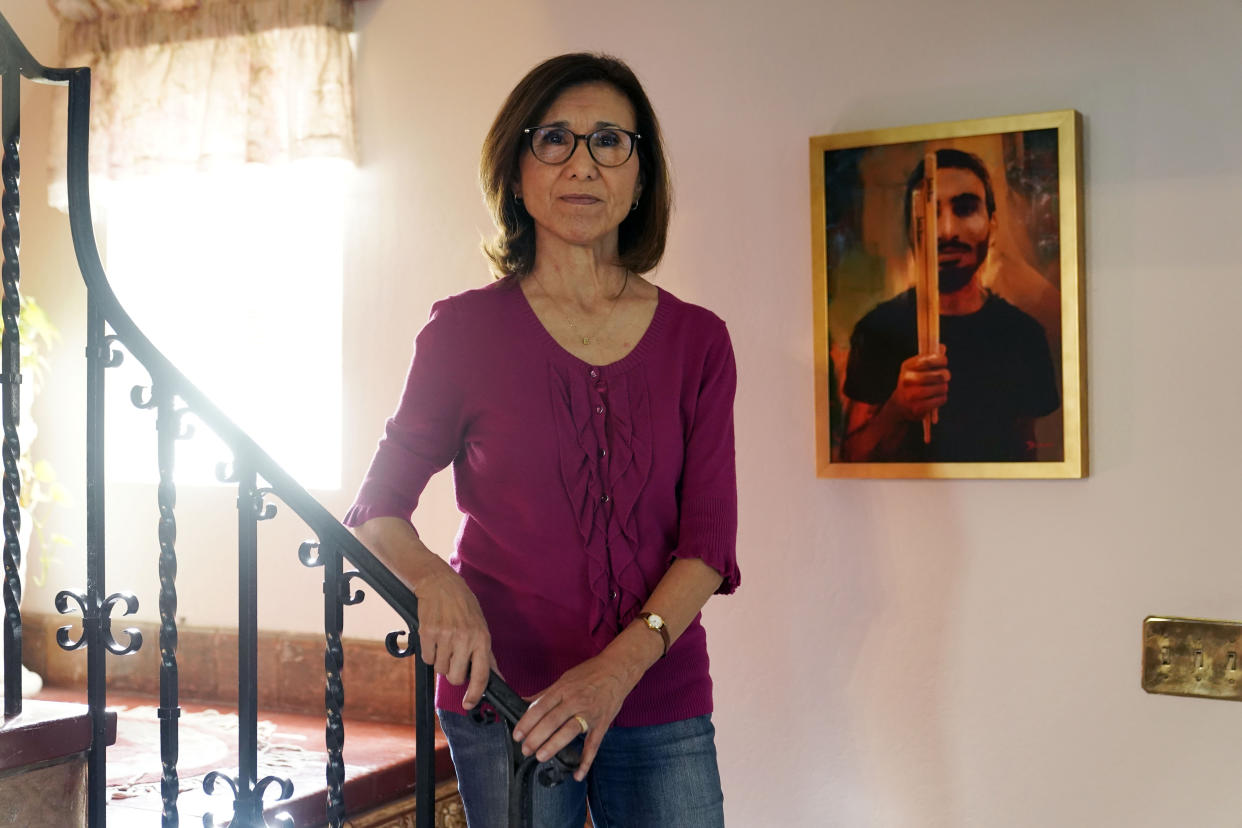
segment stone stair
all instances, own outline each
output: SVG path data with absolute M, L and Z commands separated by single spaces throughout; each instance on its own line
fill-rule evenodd
M 413 824 L 415 735 L 411 724 L 345 720 L 346 798 L 349 828 L 398 828 Z M 122 828 L 159 828 L 162 803 L 160 790 L 159 729 L 155 711 L 158 697 L 109 694 L 109 708 L 114 710 L 115 742 L 108 750 L 109 788 L 108 825 Z M 286 811 L 300 827 L 325 825 L 326 807 L 324 716 L 260 710 L 259 777 L 274 775 L 294 782 L 294 796 L 282 803 L 269 800 L 268 817 Z M 221 704 L 183 703 L 178 768 L 181 784 L 178 807 L 181 825 L 200 824 L 205 813 L 213 813 L 218 825 L 232 815 L 231 794 L 226 785 L 218 785 L 212 797 L 202 790 L 202 777 L 211 770 L 236 771 L 236 712 Z M 436 734 L 437 828 L 465 828 L 446 741 Z M 81 689 L 46 687 L 42 698 L 62 699 L 80 696 Z
M 21 714 L 0 724 L 0 825 L 22 826 L 26 828 L 61 828 L 86 824 L 87 780 L 86 753 L 93 735 L 86 705 L 39 699 L 25 699 Z M 106 717 L 106 738 L 109 745 L 116 739 L 117 715 L 109 712 Z

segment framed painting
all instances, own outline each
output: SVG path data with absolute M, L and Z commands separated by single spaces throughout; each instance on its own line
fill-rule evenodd
M 1087 474 L 1082 228 L 1081 115 L 1064 111 L 819 136 L 810 139 L 817 470 L 823 478 L 1080 478 Z

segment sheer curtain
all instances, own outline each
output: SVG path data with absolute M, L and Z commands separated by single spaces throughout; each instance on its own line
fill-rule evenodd
M 304 485 L 330 490 L 340 486 L 342 305 L 346 192 L 355 151 L 352 57 L 352 0 L 48 0 L 60 20 L 61 65 L 92 67 L 90 143 L 91 195 L 110 282 L 120 301 L 156 346 Z M 128 448 L 110 452 L 109 476 L 131 482 L 151 482 L 155 447 L 149 423 L 134 417 L 124 393 L 109 399 L 109 436 Z M 214 460 L 226 455 L 205 428 L 194 441 L 179 448 L 178 475 L 187 484 L 213 483 Z M 65 209 L 65 110 L 57 106 L 49 199 Z M 288 401 L 313 398 L 318 401 L 290 419 Z M 263 354 L 263 371 L 252 370 L 256 354 Z M 224 325 L 237 335 L 219 336 Z
M 92 67 L 90 158 L 93 195 L 106 199 L 109 182 L 156 174 L 210 171 L 252 163 L 270 163 L 314 157 L 356 160 L 351 43 L 349 37 L 353 27 L 353 0 L 48 0 L 60 23 L 61 65 Z M 49 198 L 53 205 L 65 209 L 65 108 L 57 105 L 53 117 Z

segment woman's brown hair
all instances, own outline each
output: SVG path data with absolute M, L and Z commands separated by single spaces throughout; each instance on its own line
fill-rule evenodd
M 528 148 L 523 129 L 534 126 L 561 93 L 572 87 L 593 82 L 608 83 L 626 97 L 634 108 L 636 119 L 635 131 L 642 136 L 635 145 L 639 160 L 642 195 L 636 208 L 621 222 L 618 232 L 618 264 L 635 273 L 647 273 L 659 263 L 664 251 L 672 203 L 671 186 L 658 122 L 652 106 L 636 76 L 624 62 L 612 56 L 587 53 L 571 53 L 548 59 L 531 70 L 516 86 L 501 107 L 485 139 L 480 160 L 480 185 L 499 232 L 482 246 L 498 279 L 506 276 L 525 277 L 533 268 L 535 257 L 535 232 L 532 218 L 514 196 L 512 185 L 518 179 L 521 154 Z

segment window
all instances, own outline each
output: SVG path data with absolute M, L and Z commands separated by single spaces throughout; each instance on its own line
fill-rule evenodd
M 273 166 L 249 165 L 225 172 L 164 176 L 110 184 L 106 195 L 106 270 L 120 301 L 149 339 L 216 405 L 306 488 L 334 489 L 340 486 L 341 422 L 341 324 L 345 190 L 351 163 L 317 158 Z M 129 401 L 130 386 L 151 381 L 132 357 L 108 373 L 108 472 L 111 479 L 145 483 L 158 481 L 153 414 L 135 411 Z M 197 423 L 195 438 L 177 443 L 177 482 L 213 483 L 215 464 L 232 456 L 207 428 Z

